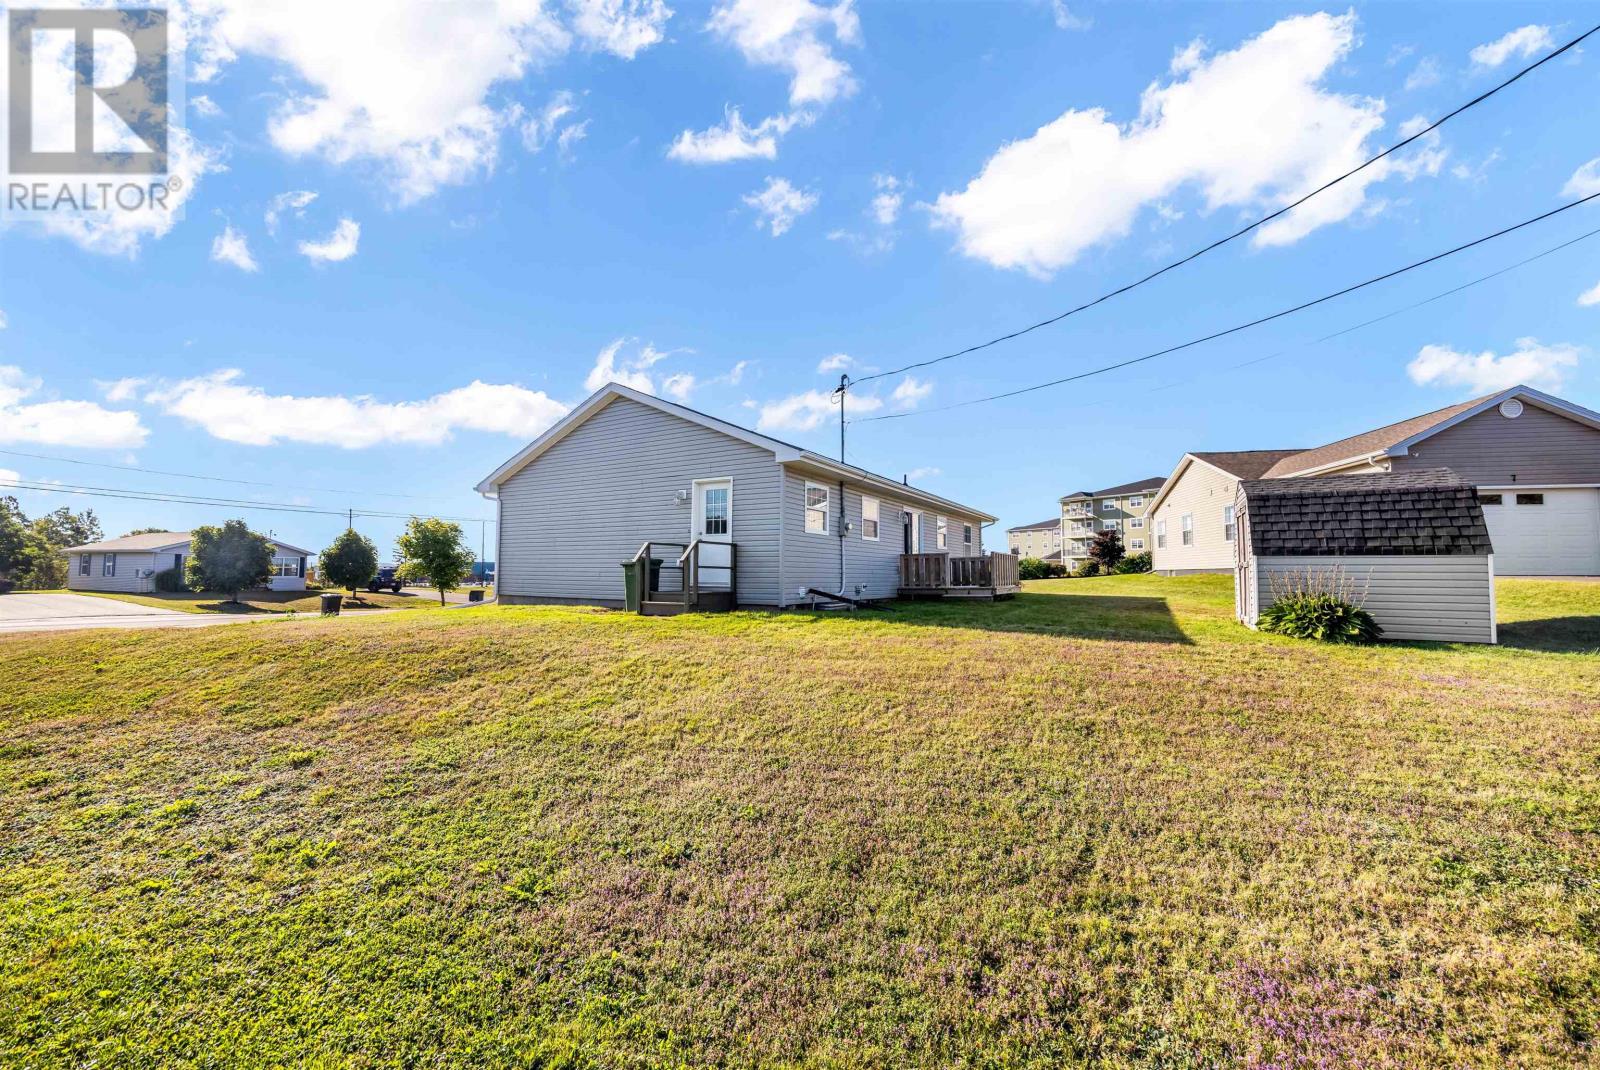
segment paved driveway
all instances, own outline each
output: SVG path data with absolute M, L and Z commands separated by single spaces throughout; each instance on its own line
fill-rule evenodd
M 251 619 L 248 615 L 190 614 L 109 599 L 70 594 L 14 592 L 0 596 L 0 633 L 32 631 L 55 631 L 110 627 L 193 627 L 236 622 Z

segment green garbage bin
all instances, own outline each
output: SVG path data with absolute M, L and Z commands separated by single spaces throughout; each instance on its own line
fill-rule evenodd
M 642 596 L 640 586 L 641 562 L 630 560 L 621 563 L 624 575 L 625 609 L 629 612 L 636 613 L 640 612 Z

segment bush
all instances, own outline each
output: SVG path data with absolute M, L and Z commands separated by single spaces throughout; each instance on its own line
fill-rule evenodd
M 1361 606 L 1365 593 L 1359 594 L 1338 568 L 1322 573 L 1311 572 L 1283 577 L 1272 577 L 1274 601 L 1260 612 L 1257 624 L 1261 630 L 1293 637 L 1339 644 L 1371 644 L 1382 636 L 1382 629 Z
M 1112 569 L 1112 573 L 1117 575 L 1143 573 L 1151 573 L 1153 566 L 1153 558 L 1151 552 L 1145 551 L 1123 557 Z
M 153 578 L 155 590 L 164 593 L 182 593 L 190 590 L 180 569 L 170 567 L 156 573 Z
M 1093 560 L 1088 560 L 1070 575 L 1074 578 L 1090 578 L 1100 575 L 1100 567 L 1099 563 Z

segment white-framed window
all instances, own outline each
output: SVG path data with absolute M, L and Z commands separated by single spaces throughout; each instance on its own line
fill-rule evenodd
M 299 577 L 299 562 L 297 557 L 274 557 L 270 575 L 277 577 Z
M 1192 546 L 1194 541 L 1193 514 L 1184 514 L 1180 517 L 1181 537 L 1181 543 L 1185 546 Z
M 873 541 L 879 541 L 880 537 L 879 510 L 879 502 L 877 498 L 862 496 L 862 529 L 861 536 L 864 540 Z
M 827 486 L 807 481 L 804 488 L 805 500 L 805 530 L 809 533 L 827 534 L 829 530 L 830 490 Z
M 85 553 L 79 555 L 78 570 L 78 575 L 85 577 L 91 575 L 91 554 Z
M 1129 520 L 1129 525 L 1130 529 L 1143 529 L 1145 524 L 1144 519 L 1140 517 L 1136 517 Z
M 1114 499 L 1107 499 L 1102 501 L 1101 506 L 1101 510 L 1104 512 L 1109 512 L 1117 510 L 1117 501 Z
M 1119 525 L 1117 520 L 1114 519 L 1102 520 L 1102 530 L 1117 530 Z
M 1230 542 L 1234 541 L 1236 533 L 1235 505 L 1226 505 L 1223 509 L 1224 540 Z
M 1144 498 L 1140 495 L 1136 495 L 1129 498 L 1128 503 L 1129 507 L 1141 507 L 1144 503 Z
M 946 517 L 940 516 L 936 516 L 936 545 L 938 549 L 943 550 L 948 548 L 948 521 Z
M 1166 530 L 1167 524 L 1165 519 L 1158 519 L 1155 523 L 1155 528 L 1156 548 L 1165 548 L 1167 534 Z
M 116 561 L 117 555 L 114 553 L 107 553 L 103 555 L 102 564 L 102 577 L 115 577 L 116 573 Z
M 970 547 L 973 541 L 973 530 L 971 524 L 963 524 L 963 542 L 966 546 Z
M 1134 551 L 1143 551 L 1145 548 L 1145 541 L 1142 539 L 1133 539 L 1130 543 L 1130 549 Z

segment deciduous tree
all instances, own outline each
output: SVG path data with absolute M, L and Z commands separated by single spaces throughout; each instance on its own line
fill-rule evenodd
M 331 545 L 320 554 L 318 560 L 319 571 L 332 585 L 343 588 L 354 595 L 358 588 L 366 586 L 377 574 L 378 560 L 376 548 L 370 540 L 350 528 L 336 538 Z
M 265 585 L 270 577 L 273 560 L 272 544 L 266 537 L 252 532 L 243 520 L 230 520 L 220 526 L 205 526 L 192 530 L 186 580 L 194 589 L 228 594 L 232 601 L 237 602 L 239 591 Z
M 413 517 L 396 543 L 400 575 L 404 578 L 426 582 L 438 590 L 441 606 L 445 601 L 445 592 L 456 589 L 470 573 L 475 559 L 473 553 L 466 543 L 460 525 L 433 518 L 425 519 Z

